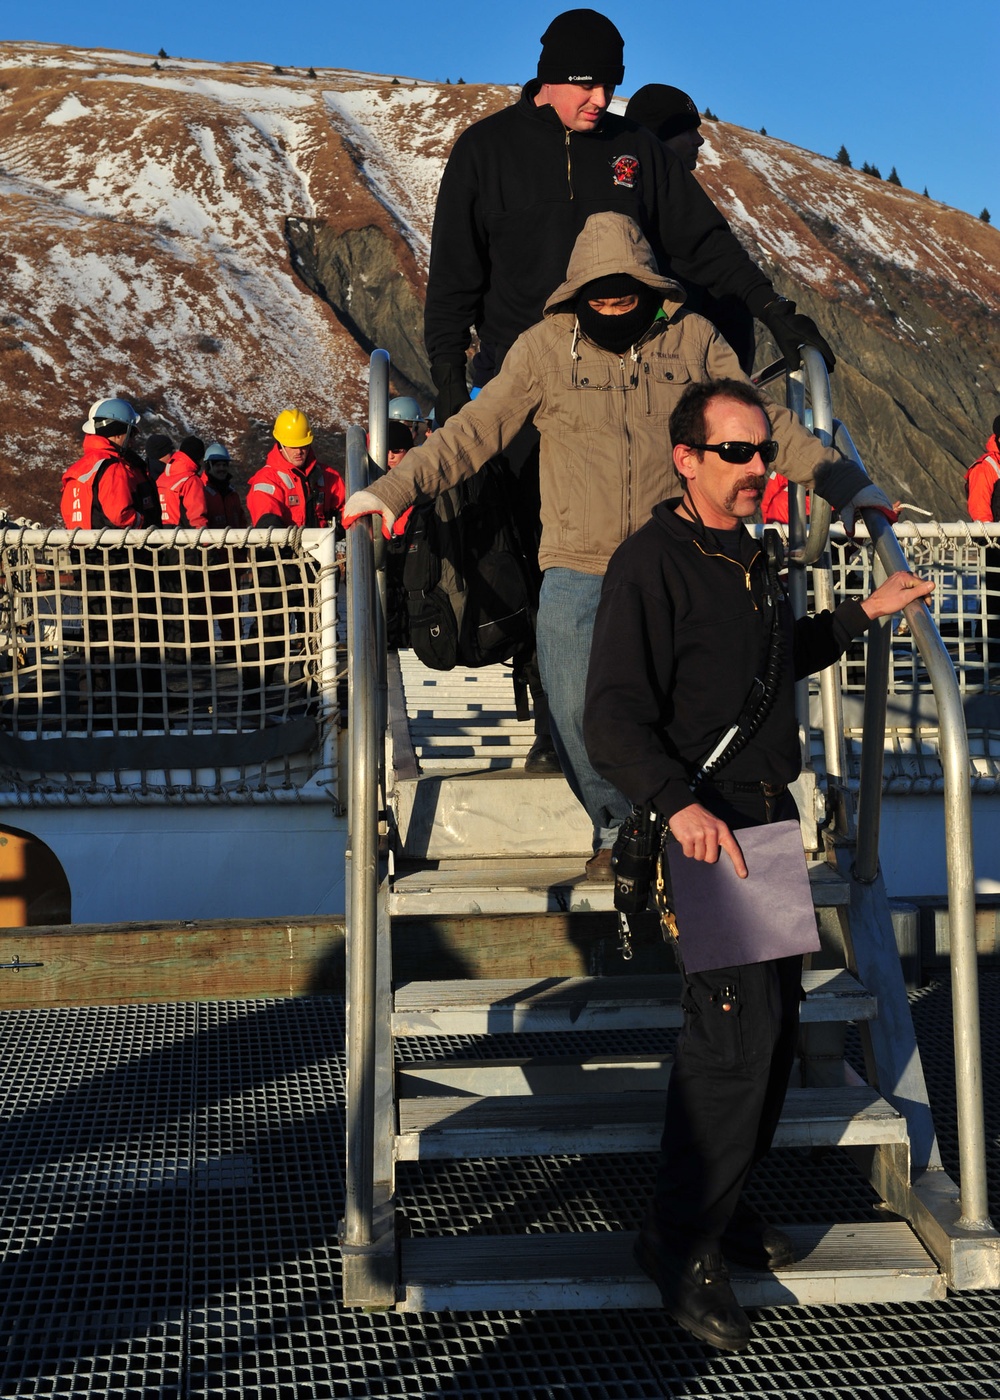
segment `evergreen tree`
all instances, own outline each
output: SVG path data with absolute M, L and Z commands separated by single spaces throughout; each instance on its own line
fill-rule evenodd
M 283 75 L 284 71 L 282 67 L 278 65 L 274 65 L 272 71 L 276 74 Z
M 896 170 L 895 166 L 893 166 L 887 179 L 888 183 L 901 187 L 901 181 Z
M 989 224 L 991 221 L 991 216 L 988 208 L 984 207 L 979 217 L 982 222 Z
M 851 159 L 845 145 L 842 144 L 836 156 L 836 162 L 848 168 L 852 167 Z
M 929 198 L 929 192 L 927 187 L 925 186 L 923 191 L 923 195 L 925 198 Z
M 458 84 L 462 85 L 466 84 L 464 78 L 460 77 L 459 77 L 457 81 Z
M 760 130 L 760 134 L 764 136 L 768 135 L 767 134 L 767 131 L 765 127 L 761 127 Z
M 719 120 L 716 114 L 712 112 L 710 108 L 706 107 L 703 114 L 704 118 L 710 120 Z
M 396 86 L 400 85 L 398 77 L 394 77 L 391 85 Z
M 881 179 L 881 173 L 876 165 L 865 162 L 862 167 L 862 172 L 871 176 L 877 179 Z
M 166 59 L 170 56 L 166 52 L 164 48 L 161 47 L 158 53 L 157 57 L 162 59 Z
M 151 66 L 154 70 L 161 71 L 161 66 L 158 61 L 154 60 Z
M 316 79 L 317 75 L 314 68 L 311 66 L 309 67 L 307 76 L 311 79 Z

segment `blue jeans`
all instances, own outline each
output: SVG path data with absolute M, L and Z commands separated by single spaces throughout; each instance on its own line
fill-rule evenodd
M 589 761 L 583 737 L 584 700 L 593 629 L 604 578 L 556 566 L 545 571 L 542 582 L 536 628 L 537 651 L 542 683 L 549 702 L 552 739 L 568 784 L 589 815 L 595 827 L 595 849 L 613 845 L 619 823 L 628 815 L 631 804 L 612 784 L 598 774 Z

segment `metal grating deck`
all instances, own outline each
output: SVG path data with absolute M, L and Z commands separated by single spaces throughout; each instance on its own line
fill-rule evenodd
M 839 1400 L 876 1394 L 896 1400 L 1000 1400 L 1000 1295 L 956 1295 L 941 1303 L 766 1310 L 758 1314 L 757 1337 L 749 1351 L 733 1357 L 706 1350 L 656 1312 L 410 1315 L 349 1313 L 340 1308 L 337 1218 L 342 1208 L 343 1107 L 342 1006 L 335 998 L 2 1013 L 0 1017 L 0 1139 L 4 1178 L 0 1225 L 4 1251 L 0 1311 L 0 1396 L 172 1400 L 301 1400 L 460 1397 L 465 1400 L 687 1400 L 725 1396 Z M 436 1228 L 518 1233 L 562 1224 L 587 1232 L 634 1222 L 652 1159 L 559 1157 L 516 1163 L 433 1164 L 421 1173 L 407 1163 L 408 1221 L 415 1236 Z M 872 1195 L 839 1153 L 781 1155 L 755 1185 L 759 1202 L 805 1221 L 840 1211 L 872 1219 Z M 948 988 L 935 985 L 916 995 L 914 1012 L 948 1169 L 955 1172 Z M 1000 974 L 983 978 L 984 1071 L 993 1206 L 1000 1207 Z

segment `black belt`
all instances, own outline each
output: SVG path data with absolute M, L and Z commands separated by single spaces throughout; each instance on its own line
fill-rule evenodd
M 709 774 L 700 785 L 711 787 L 721 795 L 744 793 L 756 793 L 772 800 L 781 796 L 787 791 L 787 783 L 772 783 L 764 780 L 743 782 L 723 779 L 715 779 Z

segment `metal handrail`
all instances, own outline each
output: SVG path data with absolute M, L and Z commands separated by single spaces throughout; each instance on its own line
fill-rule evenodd
M 362 517 L 347 530 L 348 624 L 348 717 L 350 765 L 348 791 L 348 881 L 347 1134 L 344 1244 L 361 1248 L 375 1243 L 375 1124 L 377 1083 L 379 816 L 384 783 L 384 743 L 387 703 L 384 597 L 380 592 L 379 574 L 381 534 L 372 531 L 372 517 Z M 376 349 L 371 356 L 369 386 L 369 435 L 356 425 L 347 431 L 347 495 L 364 490 L 386 463 L 389 358 L 385 351 Z
M 372 1245 L 374 1234 L 374 1170 L 375 1040 L 373 1017 L 376 984 L 378 853 L 378 775 L 376 681 L 377 632 L 374 552 L 371 521 L 365 516 L 347 531 L 348 611 L 348 698 L 349 760 L 347 920 L 348 970 L 347 1041 L 347 1122 L 345 1244 L 352 1246 Z M 368 480 L 367 454 L 363 429 L 353 425 L 347 432 L 347 494 L 364 489 Z
M 953 663 L 925 602 L 916 599 L 902 610 L 933 688 L 938 712 L 939 747 L 944 779 L 944 807 L 960 1170 L 961 1227 L 969 1229 L 989 1228 L 982 1080 L 970 781 L 970 751 L 960 689 Z M 865 688 L 854 873 L 859 882 L 870 883 L 877 878 L 886 716 L 892 632 L 890 619 L 883 619 L 869 634 Z M 809 375 L 814 424 L 821 436 L 863 467 L 862 460 L 846 428 L 833 418 L 827 371 L 819 352 L 803 346 L 803 360 Z M 909 566 L 891 525 L 879 511 L 863 509 L 862 516 L 875 546 L 876 581 Z M 826 547 L 829 530 L 829 507 L 814 496 L 809 534 L 801 556 L 803 564 L 818 560 Z
M 905 607 L 904 614 L 932 685 L 938 710 L 940 752 L 944 778 L 944 808 L 960 1171 L 961 1227 L 976 1230 L 989 1227 L 982 1078 L 970 782 L 970 753 L 962 699 L 953 663 L 924 600 L 916 600 Z M 882 630 L 886 656 L 879 675 L 869 671 L 866 686 L 856 864 L 858 879 L 875 879 L 876 870 L 890 627 Z M 909 567 L 889 522 L 878 511 L 864 510 L 863 515 L 885 575 Z M 881 728 L 874 732 L 869 726 L 868 687 L 881 691 Z M 878 760 L 865 765 L 865 752 L 877 746 Z M 880 708 L 872 701 L 872 715 Z
M 812 414 L 812 431 L 826 447 L 832 446 L 834 438 L 834 421 L 829 376 L 824 359 L 818 349 L 804 345 L 801 349 L 804 373 L 807 377 Z M 832 514 L 832 509 L 829 502 L 813 493 L 807 529 L 802 547 L 802 563 L 806 566 L 816 563 L 826 547 Z

